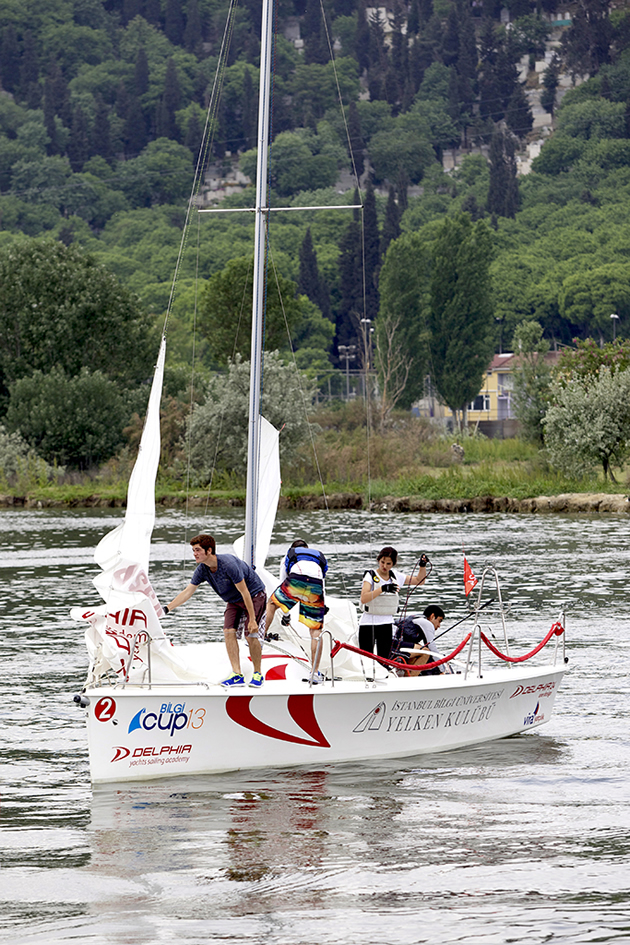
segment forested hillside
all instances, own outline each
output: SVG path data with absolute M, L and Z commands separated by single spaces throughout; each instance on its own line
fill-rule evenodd
M 364 210 L 275 214 L 271 230 L 273 262 L 285 298 L 298 363 L 325 388 L 331 375 L 342 391 L 344 362 L 338 346 L 355 344 L 361 362 L 361 325 L 377 325 L 382 369 L 395 366 L 394 334 L 414 353 L 398 401 L 407 404 L 420 395 L 426 368 L 444 371 L 436 331 L 457 331 L 456 311 L 447 325 L 436 320 L 435 246 L 484 246 L 479 272 L 469 274 L 486 292 L 480 302 L 485 321 L 472 375 L 492 349 L 509 348 L 516 325 L 536 318 L 551 343 L 579 337 L 611 337 L 611 312 L 619 315 L 617 335 L 630 335 L 630 245 L 627 238 L 630 192 L 630 18 L 626 2 L 531 0 L 414 0 L 372 9 L 358 0 L 324 0 L 325 21 L 318 0 L 284 0 L 278 6 L 270 175 L 273 203 L 294 206 L 361 202 Z M 33 348 L 33 358 L 4 356 L 0 364 L 0 409 L 6 413 L 22 378 L 62 371 L 66 382 L 98 372 L 122 397 L 121 416 L 136 403 L 131 375 L 122 378 L 109 362 L 105 332 L 86 344 L 60 329 L 55 341 L 48 321 L 59 308 L 53 289 L 64 245 L 73 251 L 62 266 L 79 267 L 84 279 L 104 266 L 121 281 L 128 303 L 115 328 L 134 332 L 138 376 L 166 309 L 212 89 L 220 87 L 205 161 L 220 175 L 253 173 L 257 106 L 260 4 L 247 0 L 237 7 L 228 32 L 229 52 L 222 60 L 227 8 L 223 0 L 7 0 L 0 4 L 0 244 L 3 272 L 0 332 L 6 353 Z M 218 330 L 232 323 L 253 247 L 250 215 L 201 216 L 182 260 L 171 325 L 172 394 L 179 389 L 175 363 L 189 356 L 191 315 L 198 304 L 200 369 L 224 369 L 232 352 Z M 555 126 L 528 176 L 517 176 L 517 157 L 534 136 L 530 94 L 538 89 Z M 43 266 L 46 302 L 38 308 L 21 281 L 29 263 L 25 240 L 53 240 L 35 254 Z M 250 206 L 252 187 L 224 199 L 225 206 Z M 457 155 L 456 169 L 443 170 L 444 151 Z M 75 358 L 58 355 L 64 343 L 81 349 Z M 561 98 L 559 90 L 563 75 L 577 84 Z M 470 378 L 453 397 L 466 397 Z M 196 296 L 195 275 L 202 277 L 201 295 Z M 547 52 L 546 70 L 535 69 Z

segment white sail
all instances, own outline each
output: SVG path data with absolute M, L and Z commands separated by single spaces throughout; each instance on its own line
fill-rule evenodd
M 264 569 L 275 521 L 281 486 L 279 451 L 279 431 L 267 420 L 261 417 L 259 430 L 260 434 L 259 459 L 260 459 L 256 484 L 258 499 L 258 511 L 255 541 L 255 567 L 267 585 Z M 244 535 L 236 540 L 233 545 L 235 554 L 242 559 L 244 555 Z M 272 579 L 273 587 L 278 583 L 276 579 Z
M 156 364 L 144 427 L 137 458 L 129 481 L 126 512 L 124 522 L 104 537 L 97 547 L 94 554 L 95 560 L 103 570 L 108 571 L 123 559 L 135 562 L 148 574 L 151 537 L 155 519 L 155 485 L 161 449 L 160 436 L 160 406 L 163 382 L 165 355 L 165 340 L 163 336 Z M 96 585 L 103 596 L 102 582 Z
M 147 664 L 147 639 L 153 640 L 157 659 L 162 652 L 167 662 L 177 673 L 179 663 L 158 619 L 163 615 L 163 610 L 148 578 L 150 546 L 155 517 L 155 484 L 160 455 L 160 407 L 165 359 L 165 341 L 163 337 L 158 355 L 139 452 L 129 481 L 125 521 L 103 537 L 93 556 L 102 570 L 92 581 L 106 604 L 96 608 L 75 608 L 71 613 L 74 618 L 89 623 L 86 639 L 93 663 L 100 661 L 119 675 Z

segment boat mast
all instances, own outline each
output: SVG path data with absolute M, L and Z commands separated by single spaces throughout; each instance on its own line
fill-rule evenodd
M 263 0 L 261 39 L 259 107 L 255 215 L 255 250 L 254 254 L 249 413 L 245 535 L 243 556 L 245 561 L 251 565 L 255 564 L 255 547 L 258 512 L 258 475 L 260 459 L 260 408 L 262 385 L 262 356 L 266 285 L 266 235 L 268 211 L 267 180 L 270 110 L 271 64 L 273 33 L 273 0 Z

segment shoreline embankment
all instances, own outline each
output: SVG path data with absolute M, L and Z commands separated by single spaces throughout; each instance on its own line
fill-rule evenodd
M 595 493 L 569 493 L 520 499 L 487 495 L 470 498 L 433 499 L 414 496 L 400 497 L 388 496 L 368 501 L 360 493 L 345 492 L 323 495 L 280 496 L 279 509 L 312 510 L 367 510 L 383 512 L 424 513 L 432 512 L 455 513 L 516 513 L 529 514 L 552 513 L 630 513 L 630 497 L 623 494 Z M 0 509 L 26 510 L 97 508 L 126 508 L 126 499 L 97 494 L 62 499 L 28 495 L 18 496 L 0 494 Z M 156 508 L 243 507 L 245 500 L 241 497 L 225 498 L 194 495 L 188 497 L 165 496 L 156 498 Z

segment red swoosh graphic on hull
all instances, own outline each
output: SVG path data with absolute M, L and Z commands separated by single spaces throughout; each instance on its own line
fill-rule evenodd
M 314 695 L 292 695 L 287 698 L 287 707 L 291 717 L 310 738 L 306 739 L 277 729 L 256 718 L 251 711 L 250 704 L 253 697 L 229 696 L 226 702 L 226 712 L 233 721 L 245 728 L 262 735 L 284 741 L 316 747 L 328 748 L 330 745 L 321 730 L 315 716 L 313 704 Z
M 283 664 L 273 667 L 265 673 L 265 680 L 286 680 L 286 664 Z

